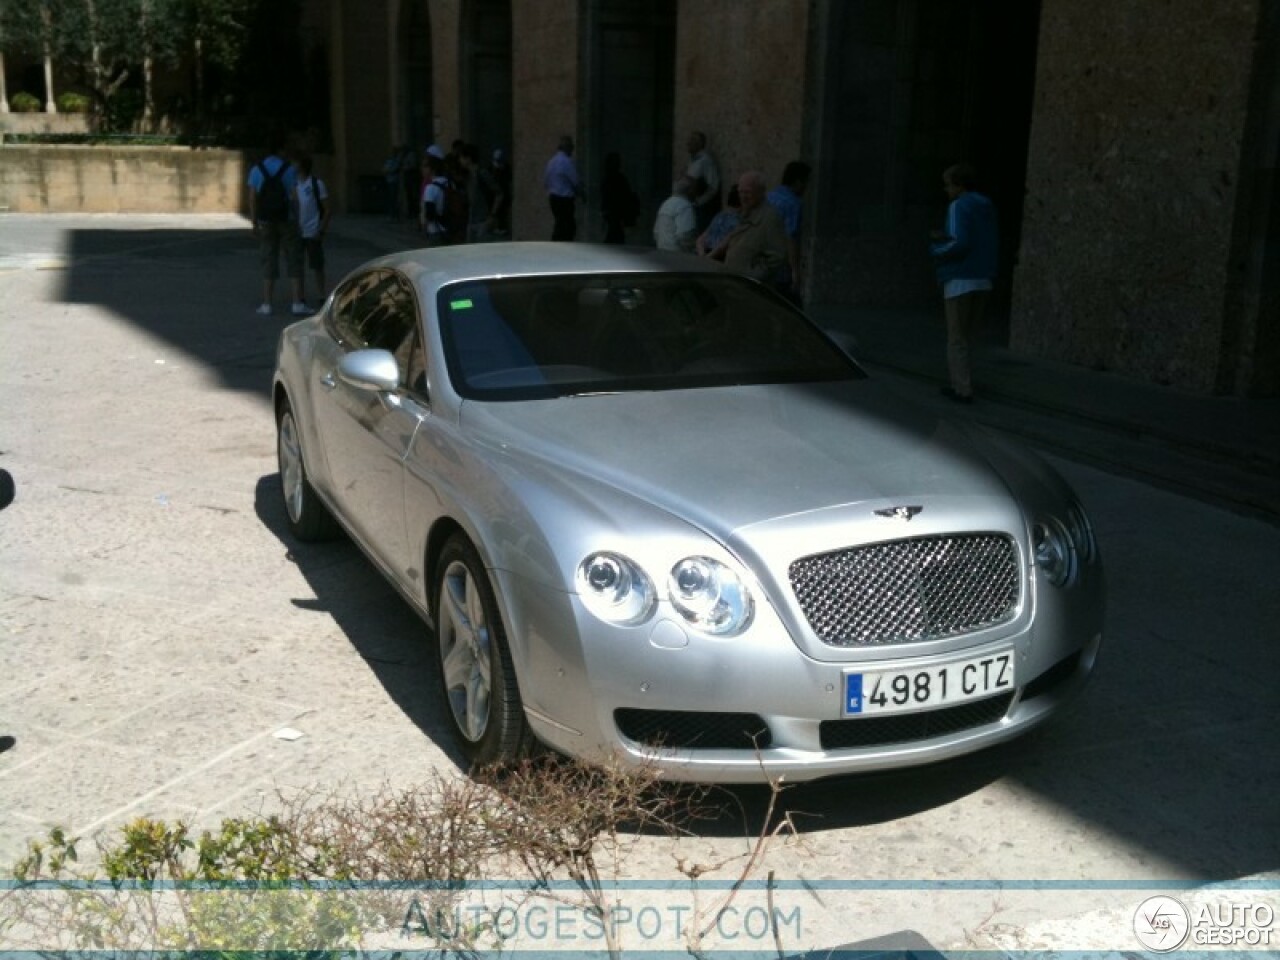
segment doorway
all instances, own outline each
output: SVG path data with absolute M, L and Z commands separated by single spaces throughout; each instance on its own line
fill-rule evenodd
M 621 155 L 623 171 L 641 200 L 641 224 L 650 223 L 657 206 L 669 196 L 673 173 L 673 152 L 675 88 L 675 0 L 601 0 L 590 5 L 586 55 L 587 115 L 581 125 L 583 143 L 579 151 L 590 204 L 587 214 L 587 239 L 600 239 L 603 235 L 598 199 L 605 155 L 615 151 Z M 638 231 L 630 240 L 647 244 L 652 238 Z

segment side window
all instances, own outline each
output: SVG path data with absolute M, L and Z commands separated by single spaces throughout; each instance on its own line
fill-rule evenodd
M 331 333 L 348 349 L 362 349 L 367 345 L 362 337 L 359 319 L 364 313 L 368 295 L 375 288 L 385 279 L 385 273 L 381 271 L 372 271 L 352 279 L 335 293 L 330 323 Z
M 334 334 L 349 349 L 377 348 L 395 352 L 416 325 L 417 311 L 412 289 L 402 277 L 392 271 L 376 270 L 356 278 L 339 292 L 335 299 L 333 315 Z

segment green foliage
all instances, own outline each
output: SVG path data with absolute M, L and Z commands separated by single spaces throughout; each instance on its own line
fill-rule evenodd
M 125 88 L 114 94 L 108 103 L 105 116 L 105 128 L 112 132 L 127 132 L 133 130 L 142 114 L 143 106 L 143 95 L 140 91 L 130 88 Z
M 10 107 L 13 113 L 32 113 L 39 112 L 42 108 L 41 102 L 36 96 L 24 91 L 15 94 L 10 100 Z
M 89 113 L 92 101 L 88 96 L 76 92 L 68 91 L 57 95 L 56 102 L 58 110 L 64 113 Z
M 253 6 L 251 0 L 187 0 L 188 23 L 192 40 L 199 48 L 198 55 L 205 63 L 232 71 L 239 65 L 247 39 L 247 22 Z

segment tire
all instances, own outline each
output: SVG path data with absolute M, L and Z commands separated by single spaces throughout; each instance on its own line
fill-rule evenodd
M 293 536 L 300 541 L 320 541 L 333 538 L 338 532 L 338 525 L 311 485 L 307 474 L 303 456 L 300 430 L 288 400 L 284 399 L 281 404 L 277 420 L 277 453 L 282 492 L 288 526 Z
M 476 767 L 508 762 L 533 753 L 534 738 L 525 717 L 504 629 L 489 579 L 475 547 L 464 537 L 456 534 L 445 545 L 438 560 L 434 599 L 436 639 L 442 689 L 457 742 L 467 759 Z

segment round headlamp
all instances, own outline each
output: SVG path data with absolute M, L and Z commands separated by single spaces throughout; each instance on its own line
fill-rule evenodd
M 668 581 L 668 592 L 673 606 L 689 625 L 710 635 L 725 636 L 741 632 L 750 623 L 753 613 L 753 600 L 748 589 L 736 572 L 713 558 L 698 556 L 681 560 L 672 568 Z
M 1034 562 L 1051 584 L 1058 587 L 1068 586 L 1074 582 L 1077 570 L 1077 554 L 1071 538 L 1062 524 L 1054 518 L 1043 518 L 1034 524 L 1032 530 L 1033 540 Z
M 650 616 L 656 604 L 656 591 L 649 579 L 637 564 L 622 555 L 610 552 L 599 552 L 586 557 L 579 566 L 577 573 L 578 592 L 586 606 L 597 616 L 606 621 L 621 625 L 632 625 L 642 622 Z

